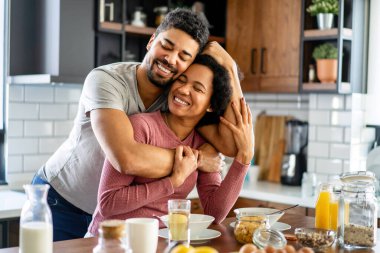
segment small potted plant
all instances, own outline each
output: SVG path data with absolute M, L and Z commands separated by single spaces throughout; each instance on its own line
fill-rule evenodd
M 316 60 L 317 66 L 317 77 L 320 81 L 322 83 L 335 83 L 337 78 L 337 65 L 338 51 L 336 47 L 332 44 L 330 43 L 325 43 L 316 47 L 313 51 L 312 57 Z
M 339 11 L 339 5 L 338 0 L 312 0 L 312 4 L 308 7 L 306 11 L 310 13 L 313 16 L 317 16 L 317 21 L 319 30 L 320 29 L 330 29 L 332 26 L 334 15 L 337 15 Z

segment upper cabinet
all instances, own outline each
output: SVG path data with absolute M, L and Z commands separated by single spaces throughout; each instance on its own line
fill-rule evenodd
M 275 92 L 294 93 L 298 92 L 299 88 L 300 35 L 301 23 L 301 1 L 275 0 L 242 0 L 236 1 L 232 0 L 228 0 L 227 9 L 227 19 L 226 46 L 227 50 L 237 62 L 241 70 L 244 74 L 244 79 L 242 83 L 242 87 L 244 91 L 255 92 Z
M 226 2 L 217 0 L 210 0 L 201 2 L 193 0 L 187 1 L 177 0 L 161 0 L 157 1 L 147 0 L 97 0 L 97 22 L 96 45 L 96 66 L 102 65 L 119 61 L 142 61 L 146 51 L 146 46 L 150 37 L 155 31 L 160 22 L 168 10 L 178 7 L 185 7 L 200 11 L 205 15 L 210 25 L 210 40 L 214 40 L 224 45 L 225 44 Z
M 368 20 L 368 4 L 368 0 L 337 0 L 335 14 L 327 15 L 316 15 L 307 11 L 310 6 L 314 4 L 311 0 L 302 0 L 302 27 L 301 40 L 300 85 L 300 92 L 307 92 L 339 93 L 341 94 L 365 91 L 365 79 L 367 56 L 366 48 L 367 42 Z

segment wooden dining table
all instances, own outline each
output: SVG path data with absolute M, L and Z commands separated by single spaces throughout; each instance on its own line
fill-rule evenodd
M 205 245 L 213 247 L 222 253 L 238 252 L 242 245 L 235 240 L 233 229 L 229 224 L 235 220 L 234 218 L 227 218 L 222 223 L 217 225 L 213 224 L 208 228 L 221 231 L 221 236 L 217 238 L 208 241 L 202 244 L 192 245 L 195 246 L 201 246 Z M 93 248 L 97 245 L 97 238 L 81 238 L 83 239 L 78 239 L 56 242 L 53 245 L 54 248 L 53 253 L 92 253 Z M 314 218 L 310 217 L 291 214 L 286 214 L 279 220 L 282 222 L 291 225 L 291 229 L 282 232 L 286 234 L 293 234 L 296 227 L 314 227 Z M 380 252 L 379 232 L 377 232 L 378 244 L 374 247 L 370 249 L 361 249 L 353 250 L 341 249 L 334 245 L 326 250 L 327 253 L 333 253 L 337 252 L 342 253 L 346 252 L 353 253 L 376 252 Z M 158 238 L 158 242 L 157 253 L 163 253 L 168 244 L 167 240 L 163 238 Z M 17 247 L 12 248 L 0 249 L 0 253 L 19 253 L 19 248 Z M 300 247 L 295 241 L 288 241 L 288 243 L 298 248 Z M 139 253 L 138 251 L 133 253 Z

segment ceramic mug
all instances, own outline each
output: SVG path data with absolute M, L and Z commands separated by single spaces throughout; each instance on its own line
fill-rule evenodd
M 144 253 L 156 253 L 158 241 L 158 237 L 159 225 L 158 220 L 154 218 L 131 218 L 126 220 L 126 231 L 127 241 L 129 246 L 133 252 Z

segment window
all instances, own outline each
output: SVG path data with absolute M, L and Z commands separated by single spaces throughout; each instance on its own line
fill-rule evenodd
M 0 1 L 0 184 L 6 184 L 6 177 L 5 154 L 5 121 L 6 123 L 5 116 L 5 106 L 6 98 L 5 94 L 6 86 L 7 73 L 8 63 L 8 57 L 7 53 L 8 45 L 8 35 L 7 37 L 8 29 L 8 0 Z

